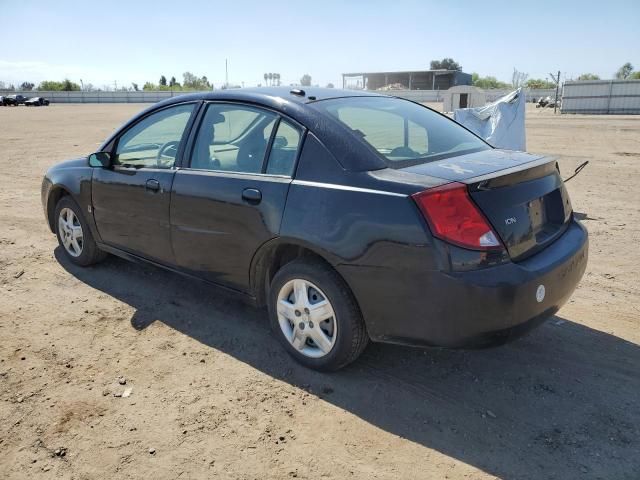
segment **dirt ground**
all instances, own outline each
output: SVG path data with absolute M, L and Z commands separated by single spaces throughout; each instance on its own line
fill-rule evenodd
M 268 329 L 266 315 L 205 285 L 150 267 L 141 267 L 113 257 L 91 269 L 80 269 L 63 260 L 55 238 L 46 227 L 40 202 L 40 184 L 43 172 L 55 162 L 94 151 L 103 138 L 144 105 L 55 105 L 48 108 L 0 108 L 0 479 L 116 479 L 271 479 L 296 478 L 367 479 L 461 478 L 550 479 L 639 479 L 640 471 L 640 117 L 554 116 L 551 110 L 528 109 L 528 150 L 559 155 L 565 177 L 584 159 L 592 163 L 568 185 L 574 208 L 590 232 L 590 258 L 587 272 L 569 304 L 543 326 L 517 342 L 495 349 L 476 351 L 422 350 L 372 344 L 359 361 L 337 374 L 319 374 L 298 366 L 286 355 Z

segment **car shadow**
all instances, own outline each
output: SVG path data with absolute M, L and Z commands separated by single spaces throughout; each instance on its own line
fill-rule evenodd
M 565 478 L 640 478 L 639 430 L 640 422 L 640 348 L 636 344 L 556 316 L 526 337 L 499 348 L 473 351 L 418 349 L 372 343 L 359 360 L 338 373 L 324 374 L 305 369 L 289 358 L 270 331 L 264 310 L 252 307 L 208 285 L 149 266 L 138 265 L 113 257 L 93 268 L 83 269 L 69 263 L 59 247 L 54 254 L 62 266 L 77 279 L 135 308 L 130 325 L 139 331 L 158 321 L 210 347 L 222 351 L 268 375 L 312 393 L 386 431 L 443 453 L 498 477 L 512 479 Z
M 580 212 L 576 212 L 574 211 L 573 215 L 577 220 L 582 221 L 586 220 L 595 221 L 599 221 L 599 219 L 594 217 L 590 217 L 589 214 Z

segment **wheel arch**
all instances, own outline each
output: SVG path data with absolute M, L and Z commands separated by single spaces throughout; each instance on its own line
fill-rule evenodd
M 52 232 L 55 233 L 55 210 L 57 205 L 61 198 L 65 196 L 71 196 L 73 199 L 73 196 L 69 190 L 65 186 L 61 185 L 53 185 L 48 193 L 46 207 L 47 219 L 49 226 Z
M 321 262 L 333 270 L 348 285 L 346 281 L 335 267 L 340 260 L 328 252 L 320 250 L 316 247 L 298 239 L 292 238 L 278 237 L 262 245 L 252 259 L 250 274 L 250 287 L 256 299 L 256 303 L 260 306 L 265 306 L 271 281 L 278 270 L 288 263 L 301 258 L 306 258 Z

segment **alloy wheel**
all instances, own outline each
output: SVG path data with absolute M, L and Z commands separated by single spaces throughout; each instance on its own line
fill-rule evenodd
M 83 230 L 77 215 L 69 208 L 63 208 L 60 212 L 58 222 L 58 230 L 61 241 L 67 253 L 73 257 L 78 257 L 82 254 L 83 246 Z

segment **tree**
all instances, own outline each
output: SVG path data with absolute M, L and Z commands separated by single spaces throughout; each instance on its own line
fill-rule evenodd
M 80 85 L 70 81 L 69 79 L 66 79 L 61 82 L 53 81 L 44 81 L 39 84 L 38 90 L 49 91 L 80 91 L 81 89 Z
M 430 63 L 430 69 L 433 70 L 442 70 L 440 69 L 449 70 L 462 71 L 462 66 L 455 61 L 451 58 L 443 58 L 441 61 L 437 60 L 432 60 Z
M 510 85 L 504 82 L 498 80 L 492 76 L 482 77 L 477 73 L 473 72 L 472 75 L 472 85 L 476 86 L 483 89 L 500 89 L 509 88 Z
M 152 91 L 157 90 L 157 86 L 154 84 L 150 82 L 145 82 L 145 83 L 143 86 L 143 90 L 146 91 Z
M 172 76 L 169 82 L 169 86 L 172 87 L 180 87 L 180 85 L 181 84 L 177 83 L 175 76 Z
M 24 91 L 29 91 L 33 90 L 34 86 L 35 86 L 34 83 L 28 82 L 26 81 L 21 84 L 20 89 Z
M 38 90 L 49 91 L 57 91 L 61 89 L 59 83 L 60 85 L 60 82 L 50 81 L 43 81 L 39 84 Z
M 544 79 L 529 79 L 524 84 L 527 88 L 534 89 L 551 89 L 556 87 L 555 83 Z
M 139 87 L 137 83 L 132 82 L 131 84 L 134 91 L 139 91 Z
M 308 74 L 304 74 L 301 78 L 300 81 L 301 85 L 304 86 L 311 86 L 312 77 Z
M 600 80 L 600 77 L 597 75 L 590 73 L 584 73 L 586 74 L 581 74 L 578 78 L 578 80 Z
M 166 86 L 167 84 L 167 80 L 165 76 L 163 74 L 160 78 L 159 83 L 160 86 Z
M 633 71 L 633 67 L 631 63 L 628 62 L 621 66 L 615 74 L 616 79 L 625 79 L 629 78 Z
M 74 82 L 72 82 L 68 79 L 66 79 L 62 81 L 63 86 L 62 90 L 65 91 L 80 91 L 81 87 L 77 84 Z
M 190 72 L 184 72 L 183 75 L 183 86 L 186 88 L 195 88 L 196 83 L 197 85 L 197 80 L 198 80 L 196 76 Z
M 280 86 L 280 79 L 281 77 L 279 73 L 274 73 L 274 78 L 277 86 Z
M 334 84 L 332 83 L 328 83 L 326 86 L 326 88 L 334 88 Z
M 637 71 L 630 74 L 629 79 L 640 79 L 640 71 Z
M 212 87 L 206 76 L 200 78 L 190 72 L 185 72 L 183 75 L 183 88 L 189 90 L 210 90 Z
M 263 77 L 264 77 L 265 82 L 265 86 L 268 86 L 268 73 L 264 73 Z
M 273 86 L 273 73 L 268 73 L 268 75 L 269 85 Z

